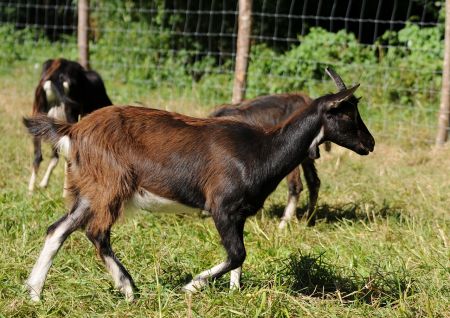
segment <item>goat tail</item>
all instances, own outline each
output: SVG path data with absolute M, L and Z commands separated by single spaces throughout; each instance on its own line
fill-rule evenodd
M 64 148 L 64 153 L 68 154 L 69 144 L 69 139 L 68 134 L 72 125 L 72 124 L 49 117 L 44 114 L 39 114 L 32 117 L 23 117 L 23 123 L 27 129 L 30 134 L 35 137 L 39 137 L 50 142 L 54 146 L 58 148 Z

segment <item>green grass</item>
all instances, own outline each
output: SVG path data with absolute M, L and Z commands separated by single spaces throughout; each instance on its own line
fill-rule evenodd
M 81 232 L 74 233 L 67 241 L 54 261 L 43 292 L 43 300 L 37 304 L 30 302 L 23 286 L 41 248 L 46 228 L 64 212 L 65 205 L 62 199 L 62 164 L 58 166 L 48 189 L 37 191 L 31 198 L 26 191 L 31 161 L 31 143 L 19 119 L 30 112 L 38 70 L 31 71 L 26 67 L 17 67 L 0 75 L 0 204 L 0 317 L 238 317 L 450 317 L 450 219 L 449 215 L 450 191 L 450 148 L 436 151 L 423 143 L 414 147 L 410 143 L 402 144 L 396 139 L 377 138 L 376 151 L 371 155 L 363 158 L 335 146 L 330 154 L 323 153 L 317 165 L 322 182 L 318 210 L 320 220 L 315 228 L 307 228 L 301 221 L 294 221 L 284 232 L 276 229 L 285 203 L 287 189 L 284 182 L 269 199 L 260 213 L 246 222 L 245 235 L 248 256 L 244 266 L 242 291 L 229 292 L 227 276 L 213 283 L 200 293 L 192 296 L 185 295 L 180 288 L 192 276 L 222 260 L 224 252 L 211 219 L 193 215 L 180 215 L 139 212 L 118 223 L 113 230 L 113 246 L 140 289 L 136 302 L 127 303 L 113 285 L 91 244 Z M 191 114 L 204 115 L 214 105 L 197 102 L 194 91 L 190 96 L 171 95 L 169 90 L 146 92 L 142 88 L 136 96 L 128 85 L 107 82 L 111 97 L 120 103 L 139 100 L 151 104 L 157 95 L 161 106 Z M 299 213 L 303 212 L 306 204 L 306 195 L 302 195 Z M 44 168 L 48 162 L 49 146 L 45 150 Z

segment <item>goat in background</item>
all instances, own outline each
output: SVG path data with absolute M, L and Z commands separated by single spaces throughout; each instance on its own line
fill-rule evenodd
M 48 228 L 45 244 L 26 283 L 32 300 L 39 300 L 48 271 L 54 257 L 67 237 L 77 229 L 83 229 L 111 274 L 116 286 L 128 300 L 133 300 L 135 285 L 131 276 L 113 252 L 110 241 L 111 227 L 123 212 L 127 202 L 143 208 L 153 204 L 176 202 L 210 212 L 227 254 L 226 260 L 194 277 L 183 289 L 188 292 L 194 292 L 206 285 L 208 280 L 218 278 L 231 270 L 230 288 L 240 288 L 241 267 L 246 257 L 243 232 L 246 219 L 257 212 L 282 179 L 308 156 L 317 152 L 318 145 L 325 141 L 332 141 L 361 155 L 368 155 L 374 149 L 375 141 L 361 119 L 356 104 L 349 102 L 359 85 L 339 92 L 323 96 L 311 102 L 309 106 L 296 112 L 281 124 L 267 130 L 234 120 L 217 118 L 204 119 L 194 118 L 161 110 L 128 106 L 103 108 L 87 116 L 73 125 L 43 115 L 23 120 L 31 135 L 47 139 L 56 147 L 60 147 L 70 163 L 68 170 L 69 193 L 72 199 L 72 206 L 64 216 Z
M 43 67 L 40 79 L 35 91 L 35 97 L 32 112 L 33 117 L 39 114 L 46 114 L 50 117 L 71 123 L 77 122 L 79 118 L 93 111 L 102 107 L 112 105 L 112 103 L 108 96 L 103 82 L 99 74 L 92 70 L 87 70 L 78 63 L 64 59 L 50 59 L 43 63 Z M 41 148 L 41 137 L 33 137 L 34 154 L 34 158 L 31 175 L 28 188 L 29 192 L 33 192 L 36 179 L 40 164 L 43 160 Z M 49 165 L 43 178 L 39 185 L 41 187 L 47 187 L 52 172 L 58 163 L 59 157 L 57 149 L 53 146 L 51 159 Z M 64 187 L 66 190 L 66 181 Z
M 312 100 L 308 95 L 301 93 L 290 93 L 288 94 L 281 94 L 262 96 L 236 104 L 221 106 L 211 113 L 209 117 L 226 117 L 235 119 L 268 130 L 283 122 L 298 110 L 305 109 L 311 104 Z M 315 165 L 314 160 L 320 157 L 318 149 L 301 163 L 303 172 L 309 192 L 309 198 L 308 209 L 304 216 L 307 221 L 307 225 L 311 226 L 315 225 L 316 217 L 315 212 L 320 186 L 320 182 Z M 281 229 L 285 227 L 295 214 L 300 195 L 303 190 L 303 185 L 301 180 L 299 167 L 295 167 L 293 171 L 288 174 L 286 178 L 288 185 L 288 199 L 279 227 Z M 333 80 L 340 91 L 346 90 L 346 86 L 340 76 L 331 68 L 327 68 L 326 72 Z M 357 105 L 359 100 L 354 97 L 347 100 Z M 326 149 L 329 150 L 330 145 L 325 143 Z

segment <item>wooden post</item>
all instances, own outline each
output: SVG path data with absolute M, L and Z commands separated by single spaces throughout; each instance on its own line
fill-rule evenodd
M 439 115 L 438 120 L 438 131 L 436 139 L 436 146 L 442 146 L 446 142 L 448 138 L 448 134 L 450 111 L 450 0 L 445 1 L 446 5 L 445 28 L 445 49 L 444 53 L 443 74 L 442 78 L 441 99 Z
M 233 89 L 232 103 L 239 103 L 245 98 L 246 82 L 247 77 L 248 61 L 250 49 L 251 23 L 252 0 L 239 0 L 238 34 L 235 71 L 235 75 Z
M 89 40 L 88 36 L 89 16 L 89 0 L 78 0 L 78 36 L 77 34 L 79 57 L 79 61 L 82 66 L 89 69 Z

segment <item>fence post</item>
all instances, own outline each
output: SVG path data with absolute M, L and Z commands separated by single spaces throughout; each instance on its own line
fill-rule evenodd
M 446 5 L 445 24 L 445 43 L 442 81 L 441 96 L 440 108 L 438 120 L 438 131 L 436 139 L 436 146 L 441 146 L 447 141 L 448 137 L 448 132 L 450 112 L 450 1 L 445 1 Z
M 78 42 L 79 60 L 80 64 L 85 68 L 89 69 L 89 40 L 88 36 L 89 16 L 89 0 L 78 0 L 78 31 L 77 38 Z
M 237 45 L 235 69 L 235 73 L 233 89 L 232 103 L 239 103 L 245 98 L 246 82 L 247 77 L 248 61 L 250 49 L 251 23 L 252 0 L 239 0 L 238 34 L 237 41 Z

